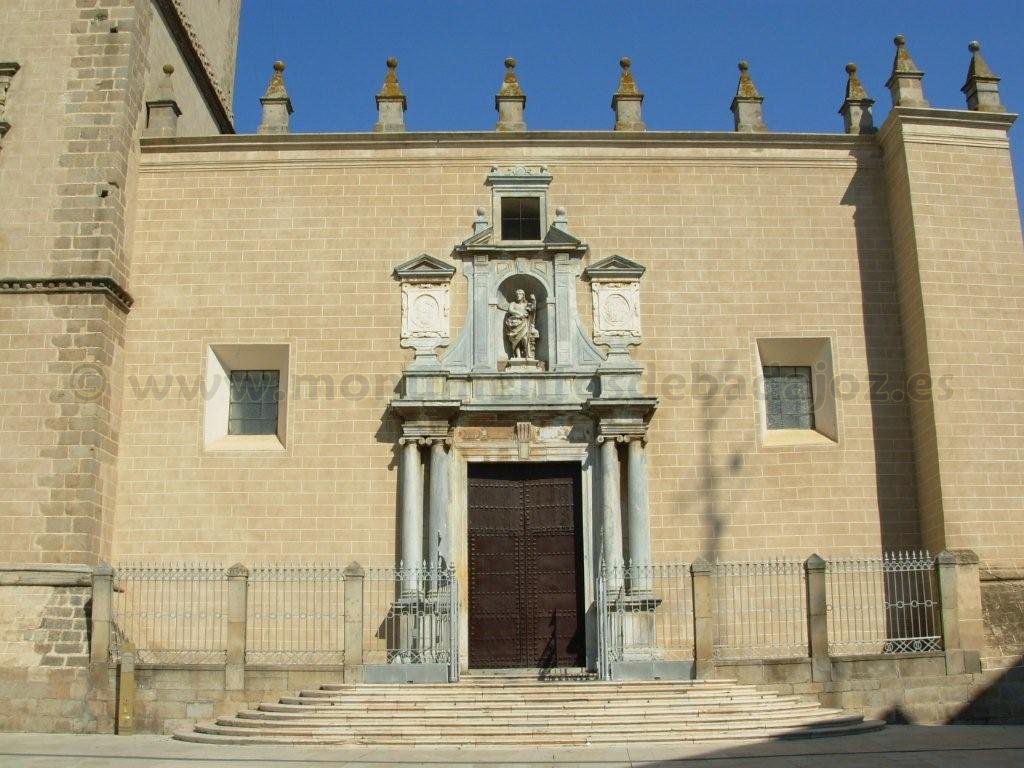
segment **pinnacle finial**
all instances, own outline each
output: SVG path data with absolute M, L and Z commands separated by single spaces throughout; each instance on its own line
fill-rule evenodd
M 838 113 L 843 116 L 845 133 L 852 134 L 875 133 L 871 108 L 874 102 L 869 96 L 857 76 L 857 65 L 851 61 L 844 66 L 847 73 L 847 81 L 844 101 Z
M 172 77 L 174 70 L 173 64 L 167 63 L 162 66 L 164 77 L 160 79 L 153 98 L 145 103 L 147 116 L 145 132 L 146 136 L 168 137 L 177 135 L 177 121 L 182 113 L 175 96 Z
M 920 72 L 910 55 L 906 47 L 906 37 L 902 34 L 897 34 L 894 38 L 894 42 L 896 49 L 893 65 L 893 72 Z
M 373 128 L 374 132 L 401 132 L 405 130 L 404 121 L 404 113 L 407 107 L 407 100 L 398 82 L 397 73 L 398 59 L 392 56 L 386 59 L 386 72 L 381 89 L 375 97 L 378 114 L 378 119 Z
M 386 61 L 386 65 L 387 69 L 381 90 L 378 94 L 378 98 L 405 98 L 398 81 L 397 74 L 398 59 L 394 57 L 389 57 Z
M 922 108 L 930 106 L 924 96 L 922 82 L 924 72 L 920 70 L 911 57 L 906 47 L 906 39 L 904 35 L 898 34 L 893 39 L 896 50 L 893 61 L 891 73 L 886 83 L 886 87 L 891 91 L 893 106 L 900 106 Z
M 275 60 L 272 66 L 273 71 L 266 90 L 263 97 L 264 99 L 273 98 L 289 98 L 284 84 L 283 75 L 285 68 L 284 62 L 280 60 Z
M 745 60 L 740 60 L 737 65 L 740 73 L 736 95 L 737 97 L 752 98 L 759 98 L 760 96 L 749 74 L 749 63 Z
M 638 89 L 634 78 L 631 72 L 631 61 L 629 57 L 622 57 L 619 62 L 622 71 L 621 72 L 618 86 L 617 95 L 642 95 Z
M 846 90 L 845 95 L 846 101 L 854 99 L 859 100 L 869 99 L 868 94 L 857 76 L 857 67 L 855 63 L 851 62 L 845 65 L 845 70 L 848 75 Z
M 1006 112 L 1005 108 L 1001 103 L 998 91 L 998 85 L 1000 78 L 994 74 L 981 54 L 981 45 L 977 40 L 969 42 L 968 46 L 971 56 L 965 83 L 961 90 L 966 96 L 968 109 L 976 111 L 993 112 Z
M 288 133 L 289 127 L 289 117 L 293 111 L 292 104 L 284 83 L 283 76 L 285 65 L 282 60 L 275 60 L 272 65 L 273 71 L 266 90 L 260 100 L 262 105 L 262 120 L 256 131 L 261 134 L 275 134 Z
M 526 127 L 523 117 L 526 99 L 515 73 L 516 59 L 509 57 L 504 60 L 506 70 L 501 87 L 495 97 L 495 108 L 498 113 L 498 119 L 495 130 L 502 131 L 524 131 Z
M 734 127 L 737 132 L 763 132 L 767 130 L 763 120 L 763 100 L 749 75 L 749 63 L 745 60 L 740 60 L 737 65 L 740 74 L 735 95 L 730 108 L 734 115 Z
M 517 63 L 514 58 L 509 57 L 504 60 L 506 70 L 498 96 L 508 96 L 519 97 L 523 95 L 515 70 Z
M 644 96 L 637 86 L 631 71 L 631 61 L 629 57 L 622 57 L 619 61 L 621 70 L 618 87 L 612 98 L 611 106 L 616 116 L 614 131 L 644 131 L 645 127 L 641 117 L 641 107 Z

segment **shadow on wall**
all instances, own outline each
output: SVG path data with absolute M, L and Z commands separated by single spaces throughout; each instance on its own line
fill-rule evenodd
M 988 684 L 975 690 L 970 701 L 957 711 L 949 723 L 993 723 L 1004 724 L 1015 723 L 1020 724 L 1024 723 L 1024 656 L 1017 656 L 1011 665 L 999 670 L 994 670 L 985 674 L 993 678 Z
M 736 379 L 737 369 L 735 361 L 726 361 L 710 377 L 707 392 L 694 392 L 701 406 L 702 436 L 698 501 L 701 512 L 701 518 L 707 532 L 705 548 L 701 555 L 706 560 L 712 563 L 718 560 L 727 520 L 722 500 L 721 486 L 725 480 L 738 474 L 743 467 L 743 458 L 739 452 L 733 452 L 720 461 L 715 455 L 713 437 L 719 423 L 726 418 L 731 404 L 724 383 Z
M 883 552 L 922 546 L 913 453 L 904 348 L 905 342 L 900 323 L 898 290 L 893 248 L 884 210 L 885 190 L 880 172 L 857 168 L 840 202 L 852 208 L 860 281 L 865 348 L 869 383 L 877 500 Z

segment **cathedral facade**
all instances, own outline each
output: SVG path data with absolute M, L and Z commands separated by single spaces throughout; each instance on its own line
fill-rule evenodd
M 530 131 L 514 59 L 496 77 L 494 132 L 405 132 L 406 96 L 390 59 L 377 98 L 378 122 L 361 134 L 295 134 L 282 63 L 270 75 L 258 134 L 235 134 L 230 109 L 240 2 L 185 0 L 66 1 L 28 20 L 15 3 L 1 3 L 0 98 L 0 189 L 8 190 L 0 223 L 0 540 L 3 685 L 46 687 L 32 699 L 85 702 L 73 715 L 50 715 L 52 730 L 104 729 L 113 705 L 101 695 L 108 659 L 95 657 L 96 571 L 111 565 L 335 563 L 452 574 L 458 619 L 453 642 L 461 667 L 596 668 L 602 661 L 599 591 L 616 587 L 613 574 L 653 564 L 879 556 L 894 551 L 946 552 L 958 568 L 959 646 L 947 635 L 943 675 L 983 674 L 981 659 L 1024 653 L 1024 627 L 1011 614 L 1024 592 L 1024 257 L 1007 134 L 1015 118 L 1000 102 L 997 79 L 972 43 L 962 105 L 929 105 L 922 74 L 899 36 L 889 82 L 893 108 L 876 127 L 869 95 L 850 65 L 835 134 L 776 133 L 764 125 L 761 96 L 744 62 L 732 104 L 735 132 L 645 131 L 640 87 L 623 58 L 609 131 Z M 640 612 L 664 600 L 633 575 Z

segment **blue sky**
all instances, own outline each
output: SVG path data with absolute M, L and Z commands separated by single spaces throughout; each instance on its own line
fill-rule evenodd
M 495 120 L 493 96 L 500 84 L 505 56 L 517 57 L 519 78 L 527 97 L 526 121 L 530 129 L 610 129 L 610 97 L 617 83 L 619 57 L 629 55 L 639 87 L 645 92 L 644 118 L 649 130 L 732 130 L 729 106 L 737 80 L 736 62 L 743 57 L 765 101 L 765 118 L 770 131 L 839 132 L 846 62 L 856 61 L 862 81 L 875 103 L 876 125 L 882 122 L 891 102 L 884 86 L 891 66 L 894 34 L 905 33 L 910 53 L 925 74 L 926 96 L 934 107 L 964 108 L 963 83 L 969 59 L 967 42 L 978 38 L 987 62 L 1000 77 L 1002 100 L 1012 112 L 1024 109 L 1023 0 L 821 2 L 786 0 L 698 2 L 575 0 L 244 0 L 234 107 L 239 132 L 253 132 L 259 118 L 259 100 L 276 58 L 286 61 L 285 79 L 296 110 L 291 122 L 293 132 L 369 131 L 375 119 L 374 93 L 380 88 L 388 55 L 399 58 L 399 79 L 410 103 L 405 119 L 409 130 L 491 130 Z M 1019 201 L 1024 184 L 1024 155 L 1020 123 L 1010 130 Z

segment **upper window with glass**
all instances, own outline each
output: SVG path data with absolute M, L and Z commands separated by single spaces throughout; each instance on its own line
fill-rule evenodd
M 528 241 L 541 239 L 541 202 L 540 197 L 514 197 L 509 196 L 501 198 L 501 239 L 507 241 Z
M 278 430 L 280 372 L 276 370 L 232 370 L 230 374 L 230 394 L 228 428 L 228 435 L 275 435 Z

